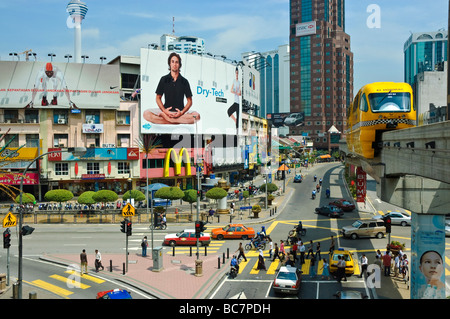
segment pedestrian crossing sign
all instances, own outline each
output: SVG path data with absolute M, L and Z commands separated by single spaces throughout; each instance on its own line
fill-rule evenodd
M 10 211 L 5 217 L 3 220 L 3 228 L 13 227 L 17 225 L 17 219 Z
M 123 207 L 122 212 L 122 216 L 124 217 L 135 216 L 135 208 L 129 203 L 128 203 Z

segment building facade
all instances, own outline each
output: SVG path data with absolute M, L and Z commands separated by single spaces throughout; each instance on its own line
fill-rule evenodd
M 341 132 L 345 132 L 346 126 L 346 111 L 353 99 L 353 54 L 350 48 L 350 37 L 345 31 L 345 0 L 290 0 L 290 9 L 290 109 L 290 113 L 305 112 L 305 125 L 290 128 L 290 135 L 300 135 L 305 132 L 312 138 L 315 148 L 322 149 L 328 149 L 328 131 L 333 125 Z
M 442 62 L 447 61 L 447 56 L 448 32 L 444 30 L 432 32 L 425 32 L 413 33 L 404 44 L 404 80 L 412 86 L 414 86 L 416 75 L 423 72 L 436 70 Z

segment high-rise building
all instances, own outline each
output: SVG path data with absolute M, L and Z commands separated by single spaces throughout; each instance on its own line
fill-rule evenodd
M 290 127 L 290 134 L 297 135 L 308 133 L 314 143 L 314 147 L 320 149 L 329 149 L 330 130 L 333 126 L 343 134 L 346 128 L 346 112 L 353 98 L 353 54 L 350 49 L 350 36 L 345 33 L 345 0 L 290 0 L 290 109 L 291 113 L 304 112 L 305 118 L 304 126 Z M 336 148 L 337 144 L 333 142 L 332 148 Z M 332 141 L 337 141 L 335 136 Z
M 204 39 L 198 37 L 190 36 L 180 36 L 180 37 L 173 35 L 169 35 L 165 34 L 160 37 L 160 44 L 161 50 L 169 51 L 173 51 L 178 53 L 205 54 L 205 44 Z
M 406 82 L 413 86 L 415 82 L 415 76 L 420 73 L 427 71 L 433 71 L 443 67 L 443 62 L 447 60 L 447 53 L 448 31 L 443 30 L 432 32 L 427 32 L 413 33 L 404 44 L 404 61 L 405 65 L 404 70 L 404 77 Z

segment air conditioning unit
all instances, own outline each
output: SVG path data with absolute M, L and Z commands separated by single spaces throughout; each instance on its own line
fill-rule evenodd
M 66 119 L 62 118 L 59 118 L 58 120 L 58 124 L 66 124 Z

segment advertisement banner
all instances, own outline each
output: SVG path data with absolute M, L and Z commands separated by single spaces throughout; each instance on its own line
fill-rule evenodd
M 129 160 L 139 160 L 139 148 L 87 148 L 86 154 L 82 156 L 78 157 L 69 152 L 59 152 L 48 154 L 48 161 L 52 162 L 67 161 L 77 161 L 81 160 L 86 161 L 95 161 L 118 160 L 126 161 Z M 49 152 L 62 150 L 59 148 L 48 148 Z
M 411 251 L 412 251 L 410 272 L 411 286 L 411 299 L 446 299 L 444 256 L 445 258 L 445 215 L 429 215 L 412 213 L 411 228 Z
M 115 109 L 119 107 L 120 99 L 120 76 L 119 65 L 91 64 L 32 61 L 0 61 L 0 108 L 60 108 L 85 109 L 89 108 L 102 109 Z
M 357 167 L 356 174 L 357 179 L 356 186 L 357 198 L 357 202 L 361 202 L 363 203 L 365 202 L 366 192 L 366 172 L 361 168 L 363 167 Z
M 177 77 L 177 81 L 174 81 L 169 67 L 169 59 L 171 52 L 141 48 L 141 133 L 146 134 L 150 133 L 171 134 L 195 134 L 197 129 L 199 134 L 220 134 L 235 135 L 241 133 L 242 104 L 241 100 L 242 82 L 240 70 L 234 65 L 211 57 L 188 54 L 180 54 L 181 60 L 181 66 L 178 70 L 182 78 Z M 193 105 L 189 105 L 191 99 Z
M 296 25 L 296 37 L 303 36 L 316 34 L 316 21 L 309 21 L 311 22 L 300 23 Z
M 260 72 L 253 68 L 244 65 L 242 68 L 243 72 L 243 95 L 248 102 L 258 105 L 261 105 L 260 98 Z
M 0 174 L 0 182 L 1 184 L 10 185 L 20 185 L 22 174 L 16 174 L 7 173 L 3 174 Z M 39 183 L 39 177 L 38 173 L 26 173 L 23 184 L 26 185 L 38 185 Z

